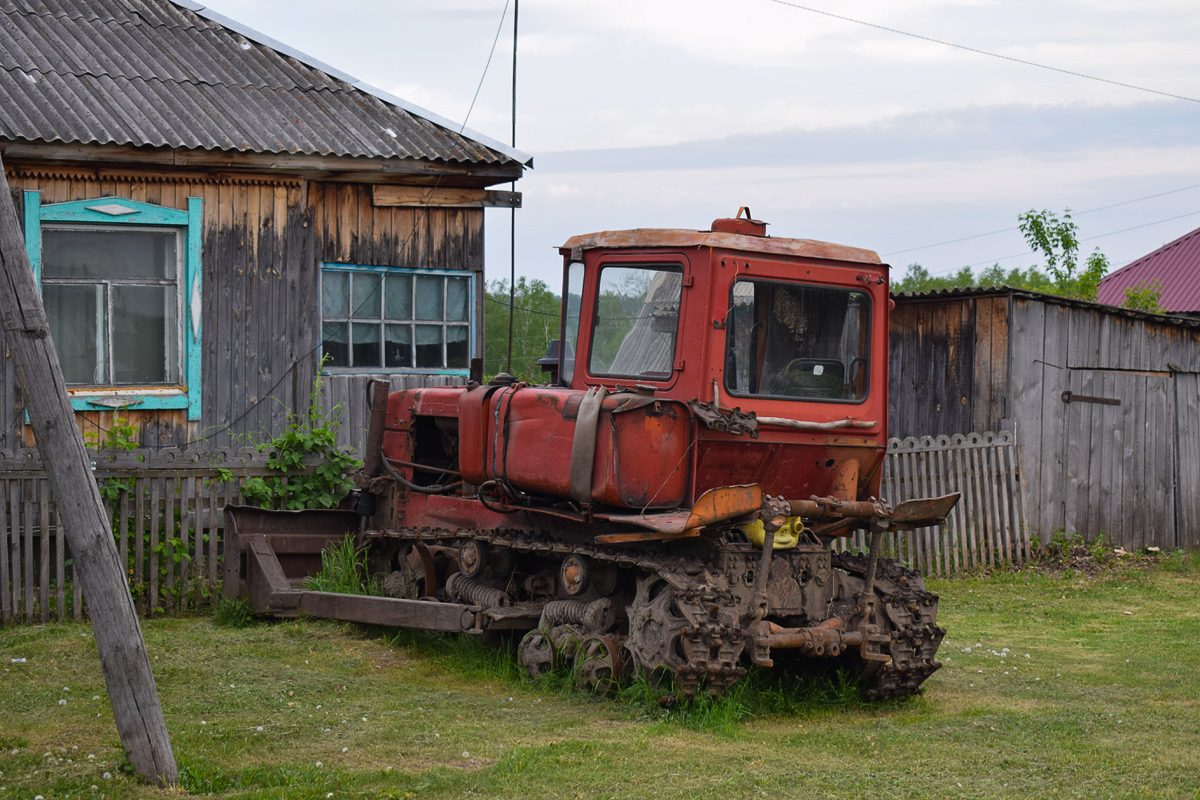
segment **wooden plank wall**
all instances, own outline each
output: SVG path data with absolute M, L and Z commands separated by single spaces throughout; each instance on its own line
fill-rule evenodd
M 900 298 L 890 320 L 889 434 L 896 437 L 951 435 L 1004 428 L 1007 411 L 1008 345 L 1008 300 L 1006 294 L 992 297 Z
M 18 211 L 23 207 L 23 190 L 39 190 L 43 205 L 110 195 L 185 210 L 188 196 L 203 198 L 202 277 L 203 380 L 201 421 L 188 423 L 183 412 L 120 412 L 140 430 L 140 443 L 152 446 L 184 446 L 201 441 L 220 444 L 267 440 L 283 428 L 288 412 L 308 407 L 320 347 L 319 266 L 322 261 L 387 266 L 473 270 L 480 275 L 476 293 L 477 352 L 482 353 L 483 209 L 374 207 L 370 184 L 309 183 L 298 178 L 190 173 L 128 173 L 82 168 L 69 171 L 6 165 Z M 0 374 L 0 444 L 8 448 L 28 445 L 22 426 L 19 392 L 9 358 Z M 366 377 L 331 375 L 326 386 L 337 399 L 350 398 Z M 102 436 L 111 424 L 111 413 L 78 414 L 82 430 Z M 440 386 L 446 379 L 409 374 L 400 383 Z M 343 444 L 361 438 L 356 417 L 343 429 Z
M 476 354 L 483 355 L 483 209 L 451 208 L 374 207 L 371 186 L 352 184 L 314 183 L 308 188 L 317 261 L 369 265 L 473 271 L 479 275 L 475 293 L 476 333 Z M 323 405 L 328 409 L 342 406 L 338 444 L 359 447 L 365 435 L 368 416 L 366 401 L 368 381 L 376 375 L 327 372 L 324 378 Z M 465 378 L 431 375 L 397 374 L 390 376 L 393 390 L 462 383 Z M 312 373 L 308 372 L 305 386 L 311 387 Z
M 1045 542 L 1058 530 L 1092 539 L 1101 536 L 1116 545 L 1132 548 L 1156 546 L 1165 548 L 1200 545 L 1200 518 L 1194 488 L 1200 480 L 1200 385 L 1200 328 L 1047 299 L 1013 296 L 1010 383 L 1013 416 L 1024 453 L 1026 488 L 1033 530 Z M 1062 401 L 1063 390 L 1082 395 L 1120 400 L 1120 405 Z

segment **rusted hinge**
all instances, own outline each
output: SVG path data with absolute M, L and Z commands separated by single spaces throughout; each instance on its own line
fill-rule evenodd
M 681 282 L 683 287 L 692 287 L 694 284 L 694 276 L 690 275 L 684 275 Z
M 1106 398 L 1093 396 L 1081 395 L 1068 390 L 1061 393 L 1061 398 L 1064 403 L 1080 402 L 1112 405 L 1121 406 L 1121 400 L 1114 398 Z

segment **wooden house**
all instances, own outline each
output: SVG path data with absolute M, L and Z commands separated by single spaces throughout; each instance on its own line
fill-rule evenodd
M 896 437 L 1012 430 L 1022 454 L 1023 486 L 1030 527 L 1044 542 L 1057 531 L 1107 539 L 1129 547 L 1200 548 L 1200 321 L 1178 316 L 1158 315 L 1008 288 L 994 288 L 896 295 L 891 321 L 889 432 Z
M 460 380 L 482 348 L 484 207 L 519 207 L 520 194 L 487 188 L 518 179 L 531 158 L 369 86 L 187 0 L 11 0 L 0 7 L 0 151 L 78 418 L 85 432 L 103 438 L 119 417 L 137 427 L 143 445 L 226 444 L 248 434 L 261 438 L 279 430 L 289 412 L 305 408 L 322 358 L 328 398 L 347 402 L 344 441 L 355 444 L 363 434 L 366 380 L 382 374 L 405 386 Z M 22 443 L 23 404 L 10 359 L 0 372 L 0 414 L 5 448 Z

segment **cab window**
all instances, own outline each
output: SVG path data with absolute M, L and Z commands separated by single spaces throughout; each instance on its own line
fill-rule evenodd
M 728 393 L 743 396 L 858 403 L 866 399 L 869 386 L 870 297 L 863 291 L 820 286 L 742 279 L 732 284 L 727 329 L 725 383 Z
M 679 320 L 683 269 L 677 266 L 623 265 L 603 266 L 599 276 L 595 316 L 587 371 L 593 375 L 638 378 L 648 380 L 666 380 L 672 372 Z

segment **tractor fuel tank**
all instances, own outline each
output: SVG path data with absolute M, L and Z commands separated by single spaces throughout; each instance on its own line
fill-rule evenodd
M 522 491 L 632 509 L 674 508 L 684 503 L 688 485 L 688 448 L 693 436 L 691 415 L 684 404 L 633 393 L 590 392 L 545 386 L 488 386 L 471 389 L 463 395 L 459 411 L 459 464 L 464 480 L 478 485 L 491 480 L 505 482 Z

